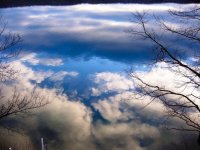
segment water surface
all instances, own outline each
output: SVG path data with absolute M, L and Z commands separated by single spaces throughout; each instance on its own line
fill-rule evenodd
M 170 142 L 178 139 L 179 135 L 168 138 L 171 134 L 160 128 L 162 125 L 162 109 L 160 105 L 150 106 L 147 110 L 139 111 L 144 102 L 138 102 L 133 99 L 134 84 L 127 71 L 131 68 L 135 71 L 147 72 L 149 79 L 154 78 L 158 78 L 162 75 L 162 80 L 169 82 L 169 77 L 164 70 L 156 73 L 156 69 L 149 73 L 149 65 L 154 57 L 153 45 L 148 41 L 134 39 L 131 35 L 126 32 L 133 28 L 137 28 L 136 24 L 132 23 L 133 17 L 132 12 L 137 12 L 147 11 L 151 14 L 155 14 L 164 18 L 167 23 L 178 26 L 183 24 L 177 22 L 170 17 L 167 10 L 185 10 L 194 6 L 192 5 L 166 4 L 143 5 L 139 4 L 119 4 L 97 5 L 81 4 L 83 5 L 65 6 L 40 6 L 0 9 L 0 12 L 8 23 L 6 28 L 10 31 L 18 33 L 22 36 L 23 42 L 19 45 L 22 49 L 17 59 L 12 61 L 12 65 L 20 70 L 20 76 L 15 84 L 22 91 L 29 91 L 37 85 L 38 90 L 49 98 L 53 102 L 46 108 L 39 110 L 32 118 L 28 117 L 19 123 L 24 125 L 25 130 L 33 143 L 38 147 L 40 138 L 43 137 L 47 143 L 50 149 L 65 150 L 84 150 L 88 149 L 95 150 L 130 150 L 161 149 L 167 149 Z M 184 47 L 185 53 L 183 57 L 184 61 L 192 61 L 191 48 L 190 43 L 182 45 L 182 41 L 173 42 L 172 36 L 164 33 L 165 41 L 171 40 L 176 48 Z M 155 22 L 153 17 L 149 16 L 152 27 L 160 34 L 159 28 L 155 28 Z

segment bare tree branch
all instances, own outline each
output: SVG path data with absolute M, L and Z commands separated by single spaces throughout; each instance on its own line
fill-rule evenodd
M 133 22 L 137 24 L 139 28 L 130 29 L 129 33 L 134 36 L 140 38 L 151 41 L 155 45 L 157 46 L 156 63 L 163 62 L 167 64 L 166 68 L 167 68 L 180 77 L 179 82 L 179 86 L 175 87 L 180 90 L 167 89 L 166 87 L 158 84 L 151 84 L 144 80 L 139 76 L 135 72 L 130 74 L 136 83 L 137 87 L 136 93 L 140 96 L 136 98 L 150 97 L 151 101 L 143 107 L 145 108 L 149 106 L 152 102 L 156 100 L 163 104 L 164 108 L 166 108 L 166 111 L 168 118 L 175 118 L 185 123 L 183 126 L 171 127 L 167 127 L 174 130 L 187 131 L 192 131 L 200 133 L 200 108 L 199 104 L 200 96 L 197 91 L 199 91 L 200 85 L 200 68 L 198 64 L 200 64 L 200 57 L 196 56 L 197 66 L 191 65 L 182 61 L 180 56 L 179 57 L 173 53 L 173 49 L 171 45 L 166 46 L 166 45 L 159 36 L 157 32 L 152 29 L 149 25 L 148 18 L 146 18 L 147 13 L 138 13 L 138 12 L 134 14 L 134 20 Z M 169 11 L 170 15 L 175 18 L 190 21 L 190 25 L 183 28 L 176 28 L 167 24 L 164 19 L 162 20 L 155 16 L 154 18 L 159 25 L 159 29 L 166 33 L 170 33 L 185 39 L 193 41 L 195 44 L 199 44 L 200 40 L 199 32 L 200 30 L 200 8 L 195 8 L 189 11 Z M 194 90 L 189 93 L 184 92 L 189 88 Z M 195 20 L 195 26 L 192 24 Z M 177 51 L 181 51 L 181 49 L 177 49 Z

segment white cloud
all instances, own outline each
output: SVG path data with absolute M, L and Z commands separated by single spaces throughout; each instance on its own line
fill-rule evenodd
M 99 111 L 104 118 L 108 120 L 113 122 L 120 121 L 127 121 L 131 118 L 134 118 L 134 114 L 127 111 L 126 108 L 121 108 L 124 110 L 120 110 L 121 104 L 120 106 L 120 102 L 114 101 L 110 102 L 109 100 L 102 100 L 97 103 L 93 104 L 94 108 Z
M 33 36 L 34 28 L 32 30 L 31 26 L 35 26 L 38 27 L 38 30 L 51 32 L 61 34 L 62 37 L 64 35 L 60 33 L 67 33 L 71 35 L 77 39 L 83 41 L 88 40 L 109 41 L 117 38 L 118 42 L 124 42 L 129 41 L 125 34 L 122 34 L 125 29 L 135 28 L 135 26 L 130 22 L 130 18 L 132 18 L 131 13 L 136 12 L 148 11 L 150 13 L 156 13 L 161 12 L 167 19 L 166 15 L 169 9 L 172 10 L 179 10 L 188 9 L 194 6 L 194 4 L 190 5 L 168 4 L 154 4 L 150 5 L 134 4 L 121 4 L 99 5 L 94 5 L 84 4 L 82 5 L 77 5 L 65 7 L 64 6 L 48 7 L 50 6 L 36 7 L 26 7 L 15 9 L 10 10 L 10 9 L 3 10 L 3 13 L 5 13 L 5 18 L 11 18 L 9 23 L 14 25 L 9 29 L 24 35 L 28 35 Z M 25 42 L 35 44 L 35 41 L 39 43 L 43 40 L 45 45 L 51 45 L 53 41 L 51 41 L 42 34 L 38 33 L 34 40 L 27 38 Z M 16 11 L 20 14 L 24 15 L 23 19 L 18 16 L 13 15 L 12 11 Z M 120 16 L 121 19 L 111 19 L 112 17 L 115 18 L 115 16 Z M 173 23 L 175 21 L 170 19 L 169 23 Z M 70 28 L 66 28 L 66 26 L 70 26 Z M 112 28 L 117 30 L 109 30 Z M 25 10 L 27 13 L 23 14 Z M 14 17 L 13 16 L 17 18 L 11 19 Z M 84 34 L 87 33 L 87 36 Z
M 20 87 L 28 88 L 32 89 L 34 85 L 30 82 L 32 80 L 36 82 L 37 83 L 41 83 L 45 79 L 51 76 L 52 74 L 53 76 L 53 72 L 51 71 L 35 71 L 25 65 L 19 60 L 20 61 L 15 61 L 10 64 L 15 67 L 12 68 L 17 68 L 15 69 L 19 72 L 17 78 L 15 82 L 18 82 Z
M 165 110 L 162 104 L 157 101 L 152 102 L 152 104 L 148 105 L 148 107 L 144 109 L 144 105 L 145 106 L 151 102 L 151 101 L 150 97 L 146 97 L 145 99 L 141 100 L 137 100 L 136 97 L 135 93 L 126 91 L 128 92 L 123 92 L 107 98 L 98 101 L 93 103 L 94 108 L 99 111 L 103 118 L 111 122 L 115 123 L 119 121 L 139 120 L 143 118 L 155 120 L 159 121 L 165 115 L 164 110 Z
M 41 137 L 44 137 L 48 142 L 50 148 L 63 150 L 67 149 L 72 150 L 84 150 L 89 148 L 95 150 L 105 149 L 116 150 L 144 150 L 148 149 L 151 143 L 141 147 L 140 140 L 151 139 L 154 144 L 159 144 L 159 140 L 162 136 L 157 125 L 150 125 L 141 121 L 145 119 L 151 119 L 151 121 L 158 120 L 163 117 L 163 106 L 155 101 L 153 105 L 149 105 L 146 109 L 142 109 L 143 106 L 150 102 L 149 97 L 143 101 L 139 101 L 134 99 L 135 94 L 128 90 L 134 88 L 132 80 L 123 75 L 115 73 L 106 72 L 95 74 L 93 79 L 100 93 L 105 92 L 108 90 L 117 92 L 118 93 L 93 103 L 93 106 L 103 117 L 111 123 L 103 124 L 100 119 L 94 123 L 92 117 L 93 113 L 89 108 L 79 101 L 71 101 L 67 95 L 59 93 L 57 89 L 47 89 L 38 87 L 37 92 L 52 102 L 44 108 L 35 111 L 36 115 L 30 117 L 16 120 L 24 127 L 30 137 L 37 140 Z M 39 74 L 19 61 L 15 61 L 12 65 L 16 68 L 20 68 L 22 75 L 11 85 L 9 84 L 1 86 L 2 92 L 7 94 L 5 95 L 12 95 L 12 87 L 16 86 L 20 93 L 25 94 L 29 94 L 34 86 L 34 84 L 29 81 L 34 79 L 41 83 L 46 78 L 55 74 L 46 72 Z M 153 83 L 156 81 L 164 83 L 172 81 L 168 79 L 175 76 L 171 75 L 167 76 L 168 70 L 163 71 L 156 67 L 150 72 L 138 72 L 145 76 L 144 79 L 148 80 L 148 75 Z M 65 72 L 60 72 L 61 76 L 58 80 L 69 73 Z M 69 75 L 77 75 L 76 73 L 72 73 Z M 169 83 L 171 87 L 175 83 Z M 161 75 L 165 80 L 160 77 Z
M 79 75 L 79 73 L 77 72 L 70 72 L 64 71 L 61 71 L 54 73 L 49 79 L 53 81 L 60 81 L 64 79 L 64 77 L 68 76 L 75 77 Z
M 121 92 L 126 91 L 132 89 L 133 89 L 133 83 L 131 79 L 129 79 L 125 76 L 117 73 L 108 72 L 104 72 L 100 73 L 96 73 L 94 76 L 93 80 L 97 87 L 90 88 L 93 96 L 98 96 L 103 93 L 111 92 L 112 91 L 117 92 Z
M 121 12 L 125 12 L 130 11 L 128 12 L 137 11 L 151 10 L 158 11 L 168 11 L 169 9 L 174 10 L 179 10 L 174 3 L 173 5 L 167 4 L 161 4 L 163 5 L 157 4 L 148 5 L 142 4 L 128 4 L 130 5 L 122 4 L 114 4 L 115 7 L 113 7 L 113 4 L 109 4 L 103 5 L 105 4 L 93 5 L 87 4 L 83 4 L 81 5 L 77 5 L 70 7 L 74 10 L 79 11 L 87 11 L 99 13 L 99 12 L 104 13 Z
M 63 60 L 58 58 L 38 58 L 36 53 L 33 53 L 29 54 L 21 59 L 22 61 L 27 62 L 33 65 L 39 65 L 54 66 L 58 66 L 63 65 Z
M 58 148 L 63 150 L 66 149 L 83 150 L 90 146 L 91 148 L 94 147 L 93 143 L 90 141 L 91 135 L 90 129 L 92 124 L 91 121 L 92 121 L 91 112 L 89 108 L 79 101 L 70 101 L 66 94 L 61 94 L 58 89 L 53 89 L 43 88 L 37 87 L 35 92 L 39 94 L 39 96 L 43 97 L 44 102 L 47 100 L 51 103 L 44 107 L 31 111 L 34 115 L 30 117 L 20 118 L 15 117 L 10 119 L 16 120 L 23 128 L 31 139 L 39 140 L 42 136 L 49 142 L 49 146 L 54 149 Z M 21 97 L 22 95 L 29 96 L 33 90 L 36 84 L 29 81 L 36 80 L 38 84 L 50 76 L 55 75 L 51 72 L 40 72 L 34 71 L 29 67 L 25 65 L 19 60 L 10 64 L 15 68 L 19 68 L 20 70 L 19 76 L 15 81 L 8 84 L 1 83 L 1 91 L 4 98 L 0 100 L 8 100 L 13 95 L 14 87 L 16 87 L 17 92 L 19 92 Z M 55 80 L 59 79 L 66 75 L 75 76 L 78 74 L 74 72 L 59 72 L 54 79 Z M 53 139 L 45 134 L 47 129 L 50 132 L 55 136 Z M 33 132 L 30 135 L 29 132 Z
M 117 94 L 102 99 L 97 102 L 93 103 L 94 108 L 99 111 L 103 118 L 111 122 L 125 121 L 133 119 L 139 119 L 138 117 L 152 119 L 156 120 L 162 119 L 165 114 L 165 110 L 166 110 L 161 101 L 157 99 L 152 101 L 151 97 L 147 96 L 140 100 L 136 99 L 138 95 L 134 93 L 135 86 L 141 84 L 137 80 L 126 77 L 119 74 L 115 73 L 102 72 L 95 75 L 94 82 L 97 86 L 91 88 L 91 91 L 94 96 L 98 96 L 104 93 L 111 91 L 116 91 Z M 158 63 L 150 71 L 146 71 L 135 72 L 132 74 L 137 74 L 142 80 L 151 85 L 156 85 L 162 87 L 166 89 L 185 94 L 190 94 L 192 93 L 198 97 L 200 93 L 198 89 L 191 85 L 186 87 L 179 87 L 183 82 L 187 81 L 185 78 L 173 71 L 171 67 L 164 63 Z M 170 95 L 170 99 L 175 101 L 177 100 L 181 101 L 180 97 Z M 200 119 L 194 112 L 191 112 L 191 116 L 196 119 Z M 200 107 L 200 102 L 193 97 L 192 98 Z M 135 111 L 138 114 L 136 118 Z M 131 92 L 130 89 L 134 89 Z M 133 81 L 135 82 L 133 85 Z
M 187 74 L 192 74 L 187 70 L 186 70 L 181 67 L 176 68 L 176 67 L 169 66 L 168 64 L 164 63 L 157 63 L 151 70 L 147 72 L 137 71 L 132 74 L 134 74 L 138 76 L 145 82 L 151 85 L 155 85 L 174 91 L 185 94 L 185 95 L 193 93 L 193 94 L 198 95 L 199 95 L 199 90 L 198 88 L 194 88 L 194 85 L 190 84 L 187 85 L 187 87 L 183 86 L 180 85 L 182 85 L 186 82 L 188 82 L 188 79 L 184 77 L 181 73 Z M 139 84 L 133 77 L 134 82 L 136 82 L 136 85 Z M 196 79 L 198 83 L 198 81 L 200 79 Z M 178 72 L 176 72 L 177 70 L 178 68 Z M 179 71 L 180 73 L 178 73 Z

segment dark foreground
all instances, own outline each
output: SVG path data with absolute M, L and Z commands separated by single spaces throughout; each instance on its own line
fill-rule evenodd
M 111 3 L 199 3 L 200 1 L 198 0 L 164 0 L 58 0 L 60 1 L 56 0 L 1 0 L 0 2 L 0 6 L 1 8 L 10 7 L 26 6 L 41 5 L 71 5 L 85 3 L 95 4 L 102 3 L 106 3 L 104 4 Z

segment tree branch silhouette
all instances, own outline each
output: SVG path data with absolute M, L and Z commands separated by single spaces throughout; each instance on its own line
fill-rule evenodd
M 169 15 L 178 21 L 185 21 L 189 23 L 184 26 L 180 27 L 174 27 L 166 23 L 166 21 L 155 16 L 154 18 L 156 23 L 159 30 L 157 31 L 150 26 L 149 25 L 148 14 L 144 12 L 140 13 L 138 12 L 134 14 L 134 18 L 133 22 L 140 28 L 134 28 L 128 31 L 132 35 L 138 39 L 148 40 L 157 47 L 155 55 L 155 63 L 163 62 L 163 63 L 167 64 L 167 68 L 177 75 L 181 77 L 179 81 L 183 84 L 177 85 L 177 90 L 167 89 L 166 87 L 159 84 L 151 84 L 147 81 L 143 80 L 141 77 L 134 73 L 130 74 L 136 82 L 137 88 L 140 90 L 136 91 L 140 98 L 149 97 L 151 98 L 151 102 L 147 104 L 147 108 L 153 101 L 157 100 L 162 103 L 166 111 L 168 118 L 175 118 L 183 122 L 183 126 L 179 126 L 169 127 L 168 128 L 176 130 L 187 131 L 192 131 L 200 133 L 200 108 L 199 104 L 200 97 L 199 93 L 200 87 L 200 55 L 195 55 L 196 65 L 192 64 L 186 63 L 179 57 L 174 53 L 174 47 L 168 43 L 167 45 L 159 35 L 158 32 L 164 32 L 164 33 L 176 36 L 184 41 L 190 41 L 199 46 L 198 47 L 197 54 L 199 53 L 200 35 L 200 8 L 195 7 L 191 10 L 187 11 L 175 11 L 169 10 Z M 186 90 L 191 87 L 194 89 L 188 94 Z M 182 52 L 180 48 L 176 48 L 176 51 Z M 184 89 L 181 92 L 180 89 Z M 186 43 L 182 43 L 183 45 Z
M 25 94 L 21 94 L 19 90 L 16 89 L 18 88 L 13 87 L 13 91 L 12 95 L 8 96 L 7 93 L 3 93 L 2 90 L 3 87 L 0 87 L 0 120 L 4 118 L 6 118 L 12 115 L 16 115 L 24 113 L 27 113 L 32 110 L 38 108 L 42 107 L 49 103 L 47 99 L 46 99 L 42 96 L 34 89 L 33 89 L 31 93 Z M 13 67 L 9 62 L 10 58 L 15 58 L 19 53 L 21 51 L 15 49 L 14 47 L 19 44 L 22 40 L 21 36 L 19 34 L 8 32 L 6 32 L 6 24 L 1 16 L 0 21 L 1 26 L 0 33 L 0 83 L 2 84 L 7 82 L 8 81 L 13 80 L 17 77 L 20 72 Z

